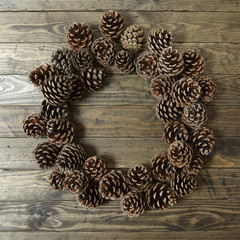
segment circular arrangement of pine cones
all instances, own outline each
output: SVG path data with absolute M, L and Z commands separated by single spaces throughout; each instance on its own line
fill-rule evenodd
M 47 137 L 48 141 L 38 144 L 34 151 L 36 161 L 39 167 L 46 170 L 55 166 L 49 177 L 49 183 L 55 190 L 65 190 L 71 194 L 76 195 L 76 200 L 79 205 L 88 208 L 96 208 L 107 199 L 113 200 L 120 199 L 121 210 L 130 217 L 142 215 L 147 208 L 154 210 L 163 210 L 176 204 L 177 200 L 188 195 L 196 188 L 197 184 L 195 177 L 202 168 L 207 156 L 211 153 L 215 144 L 215 139 L 213 131 L 204 126 L 208 118 L 206 104 L 216 97 L 216 84 L 210 77 L 201 75 L 204 70 L 204 61 L 198 49 L 187 49 L 182 53 L 174 48 L 174 36 L 170 31 L 163 29 L 158 29 L 150 34 L 147 39 L 147 47 L 150 52 L 141 52 L 145 46 L 145 38 L 143 29 L 137 24 L 126 26 L 125 18 L 118 12 L 111 10 L 104 13 L 99 25 L 99 29 L 102 36 L 96 39 L 90 27 L 84 23 L 75 22 L 69 26 L 66 35 L 66 41 L 69 47 L 58 48 L 51 56 L 51 64 L 42 64 L 30 72 L 28 78 L 42 93 L 44 98 L 40 113 L 35 113 L 27 117 L 23 123 L 23 129 L 28 137 L 33 138 Z M 68 107 L 69 103 L 80 100 L 89 93 L 96 91 L 104 86 L 105 75 L 105 67 L 114 64 L 119 71 L 126 74 L 136 71 L 139 77 L 149 81 L 152 94 L 158 101 L 156 111 L 157 117 L 166 123 L 163 130 L 163 138 L 168 146 L 168 150 L 157 153 L 150 162 L 150 166 L 138 165 L 131 168 L 126 172 L 108 169 L 104 159 L 98 156 L 87 156 L 82 146 L 73 142 L 75 133 L 74 125 L 69 118 Z M 120 43 L 123 49 L 117 49 Z

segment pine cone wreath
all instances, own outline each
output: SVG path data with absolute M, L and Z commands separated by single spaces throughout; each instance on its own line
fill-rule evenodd
M 82 48 L 82 49 L 74 51 L 73 52 L 71 58 L 72 63 L 75 69 L 79 71 L 85 70 L 86 69 L 92 67 L 93 63 L 93 57 L 91 51 L 86 48 Z
M 47 136 L 51 143 L 52 143 L 59 147 L 62 147 L 62 145 L 73 142 L 72 141 L 74 136 L 74 126 L 69 120 L 65 119 L 51 119 L 53 120 L 49 120 L 47 124 Z
M 85 171 L 79 170 L 74 170 L 72 171 L 67 173 L 64 182 L 64 186 L 67 191 L 72 194 L 77 194 L 77 193 L 81 194 L 84 190 L 85 191 L 89 184 L 88 178 L 84 172 Z
M 182 121 L 189 127 L 194 129 L 202 126 L 205 124 L 206 124 L 208 118 L 207 111 L 206 107 L 201 103 L 199 102 L 200 103 L 196 103 L 184 108 L 182 116 Z
M 130 217 L 137 217 L 144 213 L 146 204 L 146 201 L 142 193 L 136 192 L 128 192 L 126 195 L 125 194 L 121 200 L 121 203 L 120 203 L 122 211 L 127 215 Z
M 201 157 L 200 157 L 196 154 L 194 154 L 192 160 L 188 165 L 183 167 L 183 171 L 184 171 L 188 174 L 193 175 L 197 175 L 200 170 L 202 169 L 203 165 L 203 161 Z
M 104 175 L 101 180 L 99 184 L 99 190 L 101 193 L 103 198 L 108 199 L 115 200 L 122 197 L 128 190 L 128 188 L 126 182 L 126 178 L 121 171 L 117 170 L 112 170 L 111 172 Z
M 156 76 L 158 68 L 157 65 L 158 59 L 156 55 L 149 52 L 145 53 L 142 53 L 136 60 L 136 71 L 138 75 L 142 78 L 146 79 L 150 79 Z
M 161 55 L 163 49 L 170 47 L 173 45 L 173 34 L 167 30 L 162 29 L 158 29 L 148 36 L 148 42 L 147 40 L 148 46 L 149 51 L 156 54 Z
M 91 180 L 96 181 L 100 181 L 104 174 L 105 175 L 107 171 L 107 169 L 105 164 L 105 160 L 101 158 L 96 156 L 93 156 L 89 158 L 84 162 L 84 166 L 83 167 L 85 172 Z
M 129 50 L 135 53 L 140 51 L 144 49 L 145 41 L 144 32 L 142 28 L 137 24 L 136 24 L 129 26 L 122 34 L 120 40 L 122 46 L 124 50 Z
M 82 192 L 77 195 L 76 199 L 78 204 L 83 207 L 88 208 L 95 208 L 102 204 L 103 203 L 103 199 L 101 194 L 98 189 L 98 185 L 93 183 L 90 183 L 88 187 Z
M 126 179 L 130 189 L 134 191 L 141 192 L 146 192 L 150 186 L 152 181 L 152 179 L 149 169 L 142 165 L 136 165 L 128 170 Z
M 65 173 L 62 172 L 57 168 L 52 171 L 50 176 L 49 177 L 49 182 L 52 187 L 57 190 L 63 190 L 64 188 L 64 181 L 66 176 Z
M 185 127 L 185 125 L 177 121 L 173 121 L 165 124 L 163 132 L 164 132 L 163 137 L 166 143 L 169 144 L 170 144 L 177 140 L 185 142 L 187 142 L 189 135 L 187 130 Z
M 118 38 L 125 28 L 125 20 L 121 15 L 121 14 L 112 10 L 109 10 L 105 12 L 101 20 L 99 27 L 99 29 L 101 33 L 104 37 L 114 38 Z
M 159 58 L 158 65 L 161 75 L 168 77 L 173 77 L 178 75 L 182 72 L 184 68 L 183 63 L 183 59 L 181 54 L 179 54 L 177 50 L 173 49 L 171 48 L 173 47 L 170 47 L 163 49 Z
M 43 82 L 48 79 L 57 74 L 57 72 L 55 68 L 51 65 L 47 64 L 43 64 L 37 67 L 28 74 L 28 79 L 33 83 L 35 87 L 39 88 L 41 90 Z
M 176 197 L 174 193 L 171 189 L 170 187 L 169 187 L 165 184 L 159 182 L 151 186 L 147 193 L 147 203 L 149 207 L 150 208 L 154 210 L 163 210 L 167 208 L 176 204 Z
M 191 176 L 185 173 L 181 172 L 180 172 L 176 174 L 172 177 L 170 184 L 171 184 L 172 191 L 173 190 L 177 197 L 184 197 L 190 194 L 197 186 L 197 182 L 194 177 Z
M 45 143 L 38 144 L 36 148 L 34 150 L 35 158 L 39 167 L 44 169 L 48 169 L 54 166 L 58 156 L 60 149 L 55 145 L 47 142 L 43 142 Z
M 201 87 L 200 87 L 198 83 L 191 78 L 181 78 L 181 79 L 175 82 L 172 89 L 172 94 L 173 98 L 180 106 L 184 107 L 189 106 L 197 102 L 200 96 Z
M 171 164 L 177 166 L 175 167 L 181 168 L 187 165 L 191 162 L 193 156 L 193 152 L 191 147 L 188 143 L 179 141 L 178 140 L 171 143 L 171 144 L 168 149 L 168 159 L 169 159 Z
M 169 160 L 167 154 L 165 152 L 158 155 L 154 158 L 151 161 L 150 166 L 150 170 L 152 175 L 154 179 L 161 181 L 166 181 L 170 180 L 172 175 L 177 172 L 176 166 L 172 165 Z
M 106 67 L 107 66 L 113 63 L 117 50 L 116 44 L 112 39 L 104 37 L 100 37 L 94 41 L 91 47 L 91 49 L 95 58 L 101 65 Z
M 171 96 L 166 97 L 168 98 L 162 99 L 160 100 L 157 105 L 156 110 L 156 114 L 159 119 L 164 121 L 167 122 L 175 120 L 179 117 L 181 116 L 183 110 L 181 106 L 177 103 L 175 102 Z
M 33 115 L 29 115 L 23 122 L 23 129 L 27 136 L 31 138 L 40 138 L 46 134 L 46 122 L 45 120 L 41 115 L 37 114 L 31 114 Z
M 81 100 L 84 96 L 85 95 L 85 91 L 84 87 L 82 83 L 81 76 L 75 75 L 73 77 L 72 75 L 71 81 L 71 85 L 72 91 L 70 95 L 69 94 L 68 102 L 72 102 Z
M 122 50 L 118 52 L 115 58 L 115 66 L 121 71 L 119 72 L 125 73 L 127 74 L 131 72 L 135 69 L 135 65 L 134 61 L 129 52 L 125 50 Z
M 213 131 L 205 127 L 200 127 L 193 130 L 190 135 L 189 141 L 191 145 L 195 152 L 199 153 L 206 156 L 210 154 L 215 144 L 215 137 Z
M 192 49 L 188 49 L 183 53 L 184 69 L 182 73 L 185 76 L 191 77 L 195 77 L 199 75 L 203 72 L 203 68 L 204 64 L 203 59 L 199 52 L 199 51 Z
M 83 23 L 73 22 L 69 27 L 67 33 L 67 43 L 72 50 L 78 50 L 84 48 L 89 48 L 91 45 L 94 39 L 92 31 L 89 26 L 88 26 Z

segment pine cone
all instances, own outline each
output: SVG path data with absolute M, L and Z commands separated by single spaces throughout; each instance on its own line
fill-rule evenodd
M 158 99 L 163 99 L 168 97 L 169 94 L 170 96 L 172 86 L 174 82 L 174 79 L 169 77 L 170 78 L 159 76 L 158 76 L 153 79 L 152 80 L 150 84 L 150 88 L 153 96 Z
M 150 208 L 154 210 L 163 210 L 167 208 L 176 204 L 176 197 L 173 191 L 165 184 L 159 182 L 155 184 L 151 186 L 152 187 L 148 190 L 147 197 L 147 203 L 149 207 Z
M 101 180 L 99 184 L 99 190 L 104 198 L 107 199 L 115 200 L 122 197 L 128 190 L 128 188 L 126 182 L 126 178 L 121 171 L 117 170 L 112 170 L 111 172 L 104 175 Z
M 182 110 L 183 110 L 181 106 L 174 101 L 171 96 L 169 96 L 165 99 L 161 99 L 157 105 L 156 112 L 156 114 L 158 118 L 163 120 L 166 122 L 175 120 L 182 114 Z
M 60 150 L 58 147 L 53 144 L 47 142 L 43 142 L 45 143 L 38 144 L 36 148 L 34 150 L 35 158 L 40 168 L 47 169 L 53 167 L 55 163 Z
M 206 124 L 208 118 L 207 111 L 206 107 L 201 103 L 199 102 L 200 103 L 196 103 L 184 108 L 182 116 L 182 120 L 185 124 L 191 128 L 195 128 L 203 126 L 205 124 Z
M 69 120 L 65 119 L 51 119 L 53 120 L 49 120 L 47 124 L 47 137 L 49 138 L 50 142 L 58 146 L 59 147 L 67 143 L 71 143 L 74 136 L 74 126 Z
M 64 188 L 64 181 L 66 176 L 65 173 L 62 172 L 57 168 L 52 171 L 50 176 L 49 177 L 49 182 L 52 187 L 57 190 L 63 190 Z
M 63 49 L 58 49 L 58 50 L 52 53 L 51 60 L 53 64 L 54 67 L 58 70 L 59 74 L 74 74 L 76 70 L 75 69 L 72 63 L 72 57 L 73 51 L 67 48 L 61 48 Z
M 180 173 L 182 172 L 175 174 L 171 180 L 171 187 L 174 192 L 175 193 L 177 197 L 184 197 L 191 193 L 196 187 L 197 186 L 197 182 L 196 182 L 195 178 L 185 173 Z
M 128 73 L 132 72 L 135 68 L 134 60 L 132 59 L 131 55 L 128 51 L 124 50 L 122 50 L 118 52 L 115 58 L 115 65 L 120 71 L 120 72 L 124 73 Z
M 171 164 L 177 166 L 175 167 L 181 168 L 186 165 L 187 165 L 191 162 L 193 153 L 191 146 L 187 143 L 183 142 L 176 140 L 178 141 L 175 141 L 169 146 L 168 151 L 168 158 Z
M 172 93 L 173 98 L 177 103 L 183 107 L 189 106 L 197 102 L 200 96 L 201 87 L 200 87 L 198 83 L 191 78 L 182 78 L 173 84 Z
M 145 198 L 144 198 L 143 194 L 136 192 L 128 192 L 126 195 L 125 194 L 121 200 L 121 207 L 122 211 L 130 217 L 135 217 L 139 216 L 144 213 L 146 204 Z
M 195 77 L 199 75 L 203 72 L 203 68 L 204 64 L 203 59 L 200 54 L 199 51 L 192 49 L 188 49 L 183 53 L 184 69 L 182 73 L 183 75 L 191 77 Z
M 57 72 L 55 68 L 51 65 L 47 64 L 43 64 L 37 67 L 28 74 L 28 79 L 33 83 L 35 87 L 39 88 L 41 90 L 43 82 L 47 79 L 48 79 L 57 74 Z
M 189 165 L 183 167 L 183 171 L 184 171 L 188 174 L 193 175 L 197 175 L 200 170 L 202 169 L 203 165 L 203 160 L 196 154 L 194 154 L 192 160 L 189 164 Z
M 160 57 L 158 63 L 159 70 L 162 75 L 167 77 L 171 77 L 179 75 L 183 70 L 183 60 L 182 55 L 179 54 L 177 50 L 173 50 L 172 47 L 167 48 L 163 49 Z
M 99 29 L 101 33 L 104 37 L 114 38 L 118 38 L 125 28 L 125 20 L 121 15 L 121 14 L 112 10 L 109 10 L 105 12 L 101 20 L 99 27 Z
M 105 78 L 105 73 L 104 69 L 100 68 L 91 68 L 86 70 L 81 73 L 81 81 L 84 88 L 87 92 L 95 91 L 99 89 L 103 86 L 103 82 Z
M 148 36 L 148 48 L 150 52 L 161 55 L 163 49 L 170 47 L 173 45 L 173 34 L 167 30 L 159 29 L 157 31 L 151 32 L 153 33 Z
M 127 183 L 128 183 L 131 190 L 139 192 L 146 192 L 150 186 L 152 181 L 152 179 L 151 175 L 149 171 L 145 166 L 141 165 L 136 165 L 128 170 L 127 175 L 127 179 L 126 177 Z
M 170 180 L 172 175 L 177 172 L 176 166 L 172 165 L 169 160 L 167 156 L 167 153 L 164 152 L 164 153 L 158 155 L 154 158 L 152 159 L 150 167 L 150 170 L 154 179 L 161 181 L 163 181 Z
M 142 78 L 146 79 L 150 79 L 156 76 L 157 72 L 157 63 L 158 59 L 156 55 L 149 52 L 145 53 L 142 53 L 136 60 L 136 71 L 138 75 Z
M 65 189 L 70 193 L 73 194 L 79 193 L 80 194 L 84 191 L 85 191 L 89 184 L 88 178 L 82 170 L 73 170 L 72 172 L 68 172 L 65 179 L 64 184 Z
M 76 70 L 81 71 L 89 68 L 92 67 L 93 62 L 93 58 L 92 54 L 88 49 L 84 48 L 80 50 L 78 50 L 73 52 L 71 58 L 72 63 Z
M 81 100 L 84 96 L 85 94 L 85 90 L 83 86 L 82 81 L 80 76 L 74 75 L 74 77 L 72 77 L 71 83 L 71 87 L 73 91 L 71 93 L 69 97 L 68 102 L 72 102 Z
M 102 204 L 103 203 L 103 199 L 101 195 L 101 194 L 98 189 L 98 185 L 91 183 L 84 191 L 79 194 L 78 194 L 76 199 L 78 204 L 86 208 L 95 208 Z
M 93 41 L 93 35 L 92 31 L 88 26 L 83 23 L 79 23 L 75 22 L 69 26 L 67 33 L 67 43 L 71 49 L 76 50 L 78 50 L 84 48 L 89 48 L 91 45 Z
M 128 50 L 135 52 L 135 53 L 141 51 L 143 48 L 144 50 L 145 41 L 144 32 L 142 28 L 139 25 L 135 24 L 127 28 L 126 29 L 122 34 L 120 40 L 123 49 Z
M 202 155 L 209 155 L 211 152 L 215 144 L 215 137 L 213 131 L 205 127 L 200 127 L 195 129 L 191 132 L 190 139 L 190 143 L 194 150 Z
M 201 91 L 199 100 L 205 103 L 209 102 L 215 98 L 216 92 L 216 83 L 210 78 L 206 76 L 201 76 L 196 79 L 196 80 L 201 88 Z
M 74 143 L 70 144 L 67 144 L 64 146 L 63 147 L 57 158 L 57 162 L 56 162 L 59 168 L 62 172 L 77 170 L 81 169 L 82 165 L 83 166 L 85 159 L 85 152 L 83 148 L 79 145 Z
M 100 181 L 104 174 L 106 174 L 107 171 L 105 163 L 105 160 L 99 157 L 95 156 L 88 158 L 85 162 L 83 167 L 85 171 L 89 178 L 90 179 L 94 181 Z
M 46 122 L 44 118 L 41 115 L 37 114 L 31 114 L 33 115 L 29 115 L 23 122 L 23 129 L 27 136 L 31 138 L 39 138 L 45 135 L 46 133 Z
M 188 132 L 184 125 L 177 121 L 171 121 L 173 122 L 166 123 L 164 127 L 164 133 L 163 137 L 167 144 L 170 144 L 177 140 L 185 142 L 187 141 L 189 136 L 188 133 Z

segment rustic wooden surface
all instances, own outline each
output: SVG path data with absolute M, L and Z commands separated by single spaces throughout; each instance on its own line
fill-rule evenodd
M 1 0 L 0 6 L 0 144 L 0 240 L 61 239 L 218 239 L 240 239 L 240 110 L 239 78 L 240 72 L 240 0 L 202 0 L 194 1 L 184 0 L 180 1 L 168 0 L 124 0 L 120 1 L 98 0 L 81 1 L 77 0 L 64 1 L 60 0 Z M 38 112 L 43 96 L 27 81 L 27 73 L 37 65 L 49 61 L 51 52 L 65 45 L 65 33 L 68 25 L 75 21 L 88 22 L 96 32 L 103 10 L 114 9 L 120 11 L 126 18 L 128 24 L 139 23 L 144 29 L 146 34 L 157 28 L 167 28 L 175 33 L 176 48 L 183 50 L 190 47 L 199 48 L 206 62 L 205 72 L 216 81 L 218 88 L 218 97 L 208 106 L 209 120 L 207 126 L 213 129 L 216 135 L 216 147 L 210 158 L 205 164 L 205 168 L 197 178 L 199 187 L 191 196 L 179 201 L 177 205 L 165 211 L 159 212 L 149 211 L 139 218 L 128 218 L 120 212 L 119 201 L 109 202 L 94 210 L 83 209 L 76 204 L 74 196 L 52 190 L 48 185 L 47 179 L 49 172 L 39 170 L 33 157 L 33 150 L 37 144 L 44 141 L 27 139 L 22 131 L 22 121 L 29 113 Z M 76 125 L 77 132 L 75 141 L 84 146 L 88 156 L 97 154 L 105 158 L 109 168 L 120 168 L 125 170 L 135 164 L 146 164 L 158 153 L 164 151 L 167 147 L 162 140 L 163 123 L 158 120 L 155 115 L 156 102 L 149 92 L 149 82 L 141 79 L 134 74 L 125 76 L 118 73 L 114 67 L 107 68 L 108 76 L 106 86 L 100 91 L 71 106 L 72 119 Z

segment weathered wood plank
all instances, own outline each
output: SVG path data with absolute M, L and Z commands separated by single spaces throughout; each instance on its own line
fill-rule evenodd
M 210 13 L 204 12 L 195 13 L 187 12 L 124 12 L 122 13 L 126 20 L 128 25 L 134 24 L 136 23 L 143 27 L 146 35 L 158 28 L 164 28 L 172 31 L 175 35 L 175 42 L 214 42 L 235 43 L 239 43 L 240 35 L 239 29 L 240 25 L 240 13 L 224 13 L 214 12 Z M 0 42 L 10 42 L 14 43 L 23 42 L 61 42 L 59 43 L 65 42 L 65 35 L 68 27 L 72 22 L 77 21 L 84 22 L 90 24 L 92 29 L 97 37 L 100 36 L 98 28 L 99 22 L 102 16 L 103 12 L 97 12 L 93 14 L 88 12 L 27 12 L 23 14 L 20 12 L 4 12 L 0 14 L 1 33 L 0 38 Z M 153 26 L 152 22 L 156 22 Z
M 0 75 L 9 74 L 13 75 L 26 74 L 30 71 L 36 66 L 46 62 L 50 62 L 51 53 L 57 49 L 65 46 L 65 44 L 55 43 L 12 43 L 2 43 L 0 46 L 1 57 L 0 60 Z M 220 43 L 176 43 L 175 46 L 181 52 L 188 48 L 197 48 L 201 50 L 202 55 L 205 59 L 205 72 L 212 75 L 221 74 L 230 74 L 228 75 L 240 74 L 239 61 L 240 63 L 240 56 L 236 54 L 240 48 L 240 44 Z M 108 70 L 109 72 L 117 71 L 114 67 L 109 67 Z

